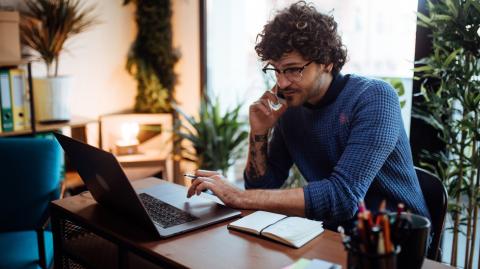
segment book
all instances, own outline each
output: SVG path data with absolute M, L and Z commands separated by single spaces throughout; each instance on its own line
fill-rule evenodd
M 285 269 L 341 269 L 342 267 L 341 265 L 322 260 L 318 259 L 308 260 L 310 259 L 301 258 L 292 264 L 282 268 Z
M 265 237 L 296 248 L 300 248 L 301 247 L 324 231 L 322 222 L 310 220 L 305 218 L 290 216 L 263 211 L 257 211 L 231 223 L 227 226 L 228 228 L 246 232 Z
M 10 87 L 10 82 L 8 70 L 4 69 L 0 71 L 0 107 L 2 119 L 2 124 L 3 132 L 13 131 L 13 124 L 12 103 Z

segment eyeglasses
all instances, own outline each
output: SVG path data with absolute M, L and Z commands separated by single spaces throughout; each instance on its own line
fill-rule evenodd
M 304 65 L 300 67 L 289 67 L 282 70 L 272 67 L 268 67 L 269 63 L 261 70 L 270 77 L 275 80 L 278 80 L 279 75 L 282 74 L 286 77 L 285 78 L 291 82 L 298 82 L 302 80 L 303 74 L 304 69 L 314 61 L 310 61 Z

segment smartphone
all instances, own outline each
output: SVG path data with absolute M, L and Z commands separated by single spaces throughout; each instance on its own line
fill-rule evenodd
M 277 97 L 282 99 L 285 100 L 285 96 L 281 93 L 278 91 L 277 91 L 276 95 Z

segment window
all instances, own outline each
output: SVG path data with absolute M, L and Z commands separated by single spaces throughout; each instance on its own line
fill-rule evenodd
M 319 11 L 333 14 L 338 24 L 338 29 L 348 50 L 348 61 L 341 72 L 346 73 L 354 73 L 368 76 L 384 78 L 399 78 L 403 81 L 405 88 L 405 95 L 400 98 L 405 100 L 406 104 L 402 110 L 406 129 L 408 134 L 410 122 L 411 95 L 415 41 L 417 0 L 400 1 L 388 0 L 317 0 L 313 2 Z M 206 13 L 207 85 L 208 93 L 212 96 L 217 96 L 225 109 L 241 101 L 245 104 L 242 111 L 246 116 L 248 112 L 248 105 L 260 97 L 267 88 L 265 79 L 261 70 L 263 66 L 256 54 L 254 48 L 257 34 L 261 32 L 264 24 L 275 16 L 275 12 L 297 1 L 273 0 L 245 0 L 241 1 L 233 0 L 206 0 Z

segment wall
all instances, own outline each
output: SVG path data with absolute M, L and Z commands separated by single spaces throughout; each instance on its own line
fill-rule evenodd
M 61 55 L 59 73 L 63 75 L 73 75 L 75 83 L 70 100 L 71 114 L 91 118 L 96 118 L 101 115 L 132 109 L 136 93 L 136 82 L 125 70 L 126 57 L 130 46 L 136 36 L 135 8 L 133 4 L 122 6 L 123 0 L 81 0 L 85 6 L 96 5 L 96 14 L 100 23 L 89 30 L 74 37 L 66 44 L 66 51 Z M 176 97 L 182 109 L 189 114 L 194 114 L 198 110 L 200 90 L 200 74 L 199 3 L 195 0 L 172 0 L 172 7 L 173 45 L 181 51 L 181 57 L 175 68 L 178 78 L 178 83 L 176 87 Z M 26 0 L 0 0 L 0 6 L 10 6 L 16 8 L 22 8 Z M 46 71 L 43 63 L 34 63 L 33 68 L 33 75 L 37 77 L 45 76 Z M 93 133 L 88 136 L 93 139 L 92 144 L 96 144 L 96 135 Z
M 173 37 L 173 44 L 175 48 L 179 49 L 181 53 L 181 57 L 175 68 L 177 76 L 178 82 L 176 86 L 176 98 L 179 103 L 180 108 L 189 115 L 195 115 L 198 113 L 200 96 L 200 47 L 199 24 L 199 0 L 171 0 L 173 13 L 172 19 Z M 181 171 L 192 171 L 196 168 L 194 164 L 189 162 L 181 162 Z M 190 182 L 183 182 L 183 178 L 179 178 L 177 182 L 185 184 Z
M 96 5 L 96 11 L 100 23 L 87 32 L 82 33 L 72 39 L 66 46 L 67 51 L 61 55 L 59 74 L 70 74 L 74 76 L 75 83 L 70 102 L 73 115 L 79 115 L 89 117 L 131 109 L 133 105 L 136 92 L 136 82 L 125 70 L 125 63 L 128 50 L 136 35 L 136 27 L 134 15 L 135 10 L 134 5 L 122 6 L 123 0 L 82 0 L 86 6 Z M 184 110 L 189 113 L 194 113 L 198 110 L 200 84 L 199 57 L 199 2 L 192 0 L 172 0 L 172 7 L 173 45 L 181 51 L 181 57 L 175 68 L 178 78 L 178 83 L 176 87 L 177 99 Z M 45 69 L 42 63 L 34 64 L 33 76 L 45 76 Z M 7 5 L 18 6 L 19 2 L 15 0 L 0 0 L 0 5 Z
M 172 6 L 173 14 L 172 18 L 173 38 L 173 46 L 181 51 L 181 57 L 175 68 L 178 80 L 176 87 L 176 97 L 179 102 L 182 109 L 189 114 L 194 114 L 198 111 L 200 96 L 200 47 L 199 24 L 199 0 L 172 0 Z
M 61 66 L 62 73 L 74 75 L 75 83 L 71 101 L 72 114 L 92 117 L 133 108 L 136 91 L 136 82 L 125 70 L 126 57 L 130 46 L 135 37 L 136 31 L 134 19 L 134 5 L 122 6 L 122 0 L 85 0 L 86 4 L 96 4 L 100 24 L 90 31 L 84 33 L 72 42 L 68 49 L 71 53 L 64 53 Z
M 134 18 L 134 5 L 122 6 L 123 0 L 84 0 L 80 2 L 86 6 L 95 5 L 99 23 L 88 31 L 78 35 L 67 42 L 65 52 L 61 54 L 59 74 L 64 75 L 74 75 L 74 85 L 70 100 L 71 114 L 95 118 L 100 115 L 129 109 L 133 107 L 136 90 L 136 82 L 125 70 L 126 57 L 131 43 L 135 37 L 136 30 Z M 33 75 L 37 77 L 44 76 L 46 72 L 43 64 L 39 63 L 33 65 Z M 6 0 L 0 0 L 0 5 L 19 7 L 26 1 Z

